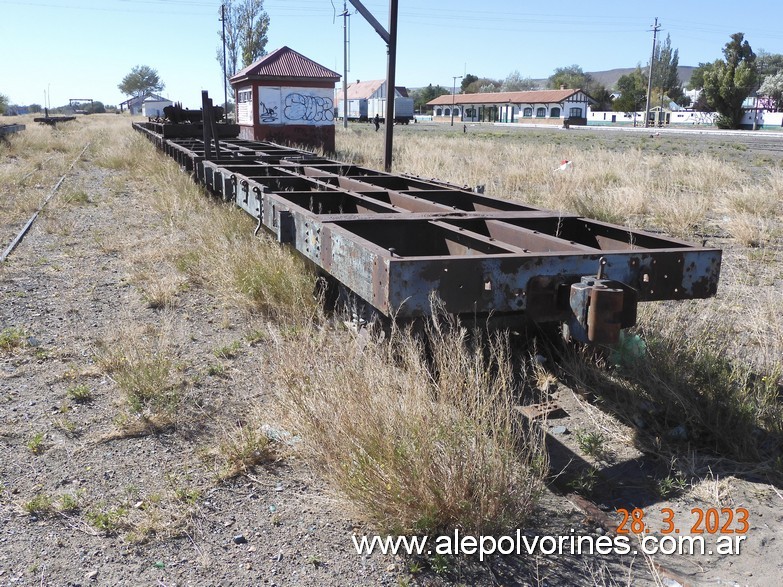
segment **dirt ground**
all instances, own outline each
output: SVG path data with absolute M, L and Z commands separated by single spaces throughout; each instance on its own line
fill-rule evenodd
M 117 186 L 117 172 L 96 166 L 89 150 L 64 181 L 82 185 L 88 200 L 75 205 L 55 199 L 0 270 L 0 330 L 23 330 L 23 345 L 0 353 L 0 584 L 13 585 L 573 585 L 779 585 L 783 569 L 783 490 L 748 472 L 741 476 L 718 461 L 710 473 L 663 499 L 658 486 L 668 473 L 633 447 L 633 432 L 593 403 L 585 393 L 559 385 L 554 395 L 564 411 L 548 419 L 553 468 L 603 463 L 593 510 L 557 481 L 543 499 L 526 536 L 612 535 L 621 518 L 617 508 L 642 508 L 651 534 L 660 537 L 668 507 L 678 536 L 690 535 L 697 509 L 726 508 L 736 517 L 746 507 L 748 527 L 738 555 L 581 555 L 495 556 L 483 564 L 473 559 L 447 559 L 443 569 L 416 559 L 355 553 L 351 535 L 372 535 L 372 530 L 293 452 L 276 463 L 227 481 L 219 480 L 205 453 L 224 428 L 242 419 L 244 410 L 269 403 L 274 385 L 268 375 L 272 354 L 264 345 L 247 342 L 247 315 L 208 288 L 191 286 L 180 291 L 173 308 L 152 309 L 132 277 L 137 270 L 135 250 L 158 239 L 165 216 L 151 207 L 142 181 Z M 117 435 L 120 403 L 116 383 L 95 364 L 100 347 L 131 324 L 175 337 L 183 378 L 199 382 L 187 390 L 203 417 L 156 434 Z M 590 433 L 612 439 L 599 456 L 583 454 L 576 439 Z M 30 503 L 41 496 L 74 506 L 31 513 Z M 238 352 L 214 370 L 216 348 L 234 344 Z M 90 401 L 76 401 L 73 390 L 79 384 L 91 389 Z M 704 534 L 711 549 L 718 536 Z M 149 157 L 162 156 L 150 144 Z M 776 157 L 776 147 L 761 155 Z M 37 187 L 43 196 L 52 186 Z M 15 232 L 5 225 L 2 234 Z

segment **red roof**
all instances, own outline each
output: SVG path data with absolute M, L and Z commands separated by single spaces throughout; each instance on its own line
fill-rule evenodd
M 315 79 L 323 81 L 336 81 L 340 79 L 340 75 L 285 46 L 272 52 L 240 71 L 230 78 L 232 82 L 250 78 L 300 78 Z
M 443 95 L 428 102 L 428 106 L 442 105 L 463 104 L 471 105 L 476 104 L 521 103 L 559 103 L 582 91 L 578 89 L 567 89 L 562 90 L 522 91 L 510 92 L 478 93 L 453 95 L 449 94 Z

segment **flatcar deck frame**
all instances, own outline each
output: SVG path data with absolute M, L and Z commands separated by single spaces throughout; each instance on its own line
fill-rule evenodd
M 133 125 L 216 195 L 237 204 L 266 228 L 383 314 L 404 319 L 430 314 L 431 294 L 436 293 L 449 313 L 464 315 L 524 315 L 533 321 L 566 321 L 575 337 L 590 342 L 614 342 L 622 329 L 635 323 L 637 301 L 703 299 L 716 294 L 721 262 L 721 251 L 629 228 L 528 206 L 519 202 L 486 196 L 436 180 L 386 173 L 321 157 L 309 152 L 272 143 L 222 138 L 219 159 L 206 160 L 203 140 L 195 138 L 168 138 L 145 122 Z

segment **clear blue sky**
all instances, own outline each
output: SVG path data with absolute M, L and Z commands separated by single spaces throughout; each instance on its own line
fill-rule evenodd
M 733 32 L 744 32 L 753 49 L 783 54 L 783 5 L 777 0 L 630 3 L 626 1 L 584 2 L 510 2 L 506 0 L 400 0 L 397 84 L 415 88 L 430 83 L 451 87 L 454 76 L 469 72 L 483 77 L 504 78 L 514 70 L 533 78 L 547 78 L 556 67 L 577 64 L 588 72 L 647 63 L 652 43 L 651 26 L 656 15 L 662 25 L 662 35 L 671 34 L 672 46 L 679 49 L 680 65 L 694 65 L 721 57 L 721 50 Z M 66 104 L 69 98 L 90 98 L 114 105 L 125 99 L 116 86 L 135 64 L 155 67 L 166 85 L 163 94 L 188 106 L 200 105 L 200 90 L 207 89 L 216 102 L 222 101 L 222 78 L 215 56 L 219 40 L 219 0 L 0 0 L 0 91 L 16 104 L 42 103 L 48 89 L 52 106 Z M 342 10 L 342 0 L 319 0 L 265 0 L 265 8 L 271 18 L 268 51 L 285 45 L 342 74 L 343 66 L 342 19 L 333 17 Z M 351 58 L 349 81 L 385 78 L 386 46 L 359 14 L 351 17 Z M 364 3 L 384 26 L 388 27 L 388 1 L 368 0 Z

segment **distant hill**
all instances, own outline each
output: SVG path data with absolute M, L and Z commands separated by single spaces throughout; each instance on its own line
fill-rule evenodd
M 631 68 L 618 68 L 604 71 L 588 72 L 593 78 L 609 89 L 612 89 L 621 76 L 632 73 L 635 69 L 635 67 Z M 691 66 L 678 66 L 678 72 L 679 78 L 683 85 L 683 87 L 687 86 L 695 67 Z
M 609 70 L 592 72 L 586 72 L 611 91 L 621 76 L 632 73 L 635 69 L 635 67 L 629 68 L 618 68 Z M 678 70 L 679 77 L 684 89 L 687 85 L 695 68 L 691 66 L 679 66 Z M 535 79 L 533 81 L 540 87 L 545 89 L 548 79 Z

